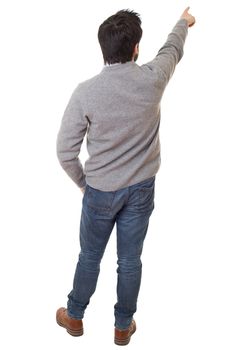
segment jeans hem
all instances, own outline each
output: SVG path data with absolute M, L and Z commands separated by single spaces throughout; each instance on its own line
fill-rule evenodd
M 115 323 L 115 328 L 116 328 L 122 331 L 126 330 L 130 327 L 131 321 L 132 323 L 133 317 L 128 324 L 129 325 L 122 325 L 116 322 Z
M 81 318 L 80 316 L 78 317 L 73 314 L 72 315 L 72 311 L 71 313 L 67 308 L 67 313 L 70 318 L 77 320 L 82 320 L 83 319 L 83 315 Z

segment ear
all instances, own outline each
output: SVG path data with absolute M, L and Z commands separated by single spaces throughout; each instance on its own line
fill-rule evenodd
M 136 61 L 139 55 L 139 44 L 137 43 L 134 48 L 132 59 L 134 61 Z
M 134 49 L 134 53 L 137 54 L 139 53 L 139 43 L 137 43 Z

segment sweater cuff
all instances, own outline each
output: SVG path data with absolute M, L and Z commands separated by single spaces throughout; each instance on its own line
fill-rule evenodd
M 78 187 L 82 188 L 85 187 L 86 187 L 86 181 L 85 174 L 82 179 L 78 182 Z
M 181 24 L 186 26 L 187 29 L 189 27 L 188 22 L 186 19 L 183 18 L 181 19 L 177 22 L 177 24 Z

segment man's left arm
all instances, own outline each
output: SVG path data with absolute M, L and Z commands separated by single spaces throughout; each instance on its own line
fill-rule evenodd
M 87 130 L 88 124 L 88 120 L 85 114 L 85 107 L 80 90 L 78 86 L 73 93 L 67 106 L 64 113 L 61 124 L 59 132 L 57 138 L 57 156 L 62 167 L 73 181 L 80 187 L 83 193 L 86 185 L 85 175 L 83 169 L 82 165 L 78 156 L 80 152 L 81 146 Z

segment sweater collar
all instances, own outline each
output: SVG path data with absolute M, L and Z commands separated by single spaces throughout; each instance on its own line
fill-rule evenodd
M 108 64 L 104 65 L 103 70 L 106 71 L 124 69 L 126 68 L 135 66 L 137 64 L 133 61 L 129 61 L 125 63 L 120 63 L 110 64 L 110 65 Z

